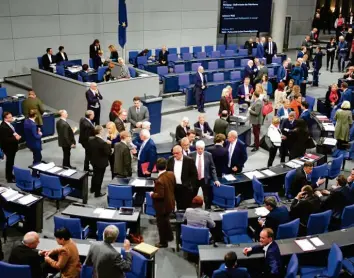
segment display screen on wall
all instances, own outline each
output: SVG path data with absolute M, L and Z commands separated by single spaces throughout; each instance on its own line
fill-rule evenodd
M 245 33 L 264 32 L 269 32 L 270 30 L 271 15 L 272 5 L 272 0 L 221 0 L 220 17 L 220 27 L 219 32 L 225 34 Z

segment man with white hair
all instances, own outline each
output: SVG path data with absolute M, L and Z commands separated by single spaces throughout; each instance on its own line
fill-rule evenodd
M 87 106 L 87 110 L 91 110 L 94 111 L 94 118 L 92 122 L 96 125 L 99 125 L 100 123 L 100 109 L 101 111 L 100 100 L 104 99 L 103 98 L 101 94 L 100 94 L 97 88 L 97 84 L 93 82 L 92 84 L 91 82 L 90 89 L 86 92 Z
M 217 177 L 215 165 L 211 153 L 205 151 L 205 142 L 201 140 L 196 142 L 196 151 L 188 155 L 194 160 L 197 169 L 198 177 L 195 189 L 194 195 L 198 194 L 199 187 L 201 187 L 203 192 L 203 196 L 205 204 L 205 209 L 210 209 L 211 205 L 210 190 L 210 180 L 213 179 L 215 186 L 220 186 L 220 182 L 219 182 Z
M 18 245 L 12 248 L 9 258 L 9 263 L 17 265 L 29 265 L 31 272 L 31 277 L 43 277 L 42 263 L 44 262 L 43 258 L 45 251 L 40 251 L 36 250 L 37 247 L 40 241 L 39 236 L 36 232 L 27 232 L 23 238 L 22 242 Z
M 123 78 L 128 79 L 132 78 L 131 77 L 128 66 L 127 66 L 122 58 L 118 58 L 118 63 L 120 66 L 120 70 L 118 75 L 118 79 L 122 79 Z
M 207 80 L 204 74 L 204 69 L 202 66 L 198 66 L 198 71 L 195 77 L 195 84 L 194 89 L 196 102 L 197 104 L 198 112 L 203 113 L 205 113 L 204 108 L 205 97 L 205 93 L 204 92 L 207 87 Z
M 151 123 L 147 121 L 144 121 L 142 124 L 141 129 L 139 128 L 135 129 L 134 132 L 132 143 L 135 145 L 137 150 L 139 151 L 140 147 L 143 142 L 140 138 L 139 134 L 142 129 L 146 129 L 146 130 L 150 131 L 151 127 Z
M 122 256 L 112 245 L 116 240 L 119 234 L 119 229 L 113 225 L 109 225 L 104 229 L 103 236 L 103 242 L 92 242 L 88 254 L 86 258 L 85 265 L 93 267 L 93 277 L 106 278 L 110 278 L 113 276 L 117 278 L 125 278 L 125 272 L 130 272 L 132 264 L 132 259 L 131 248 L 129 240 L 125 239 L 123 246 L 125 253 L 125 260 Z
M 253 68 L 254 64 L 252 60 L 249 60 L 247 63 L 247 64 L 244 69 L 244 78 L 249 77 L 247 78 L 251 78 L 250 79 L 251 84 L 253 84 L 254 76 L 254 70 Z
M 150 137 L 150 132 L 146 129 L 142 129 L 140 132 L 140 138 L 142 142 L 140 149 L 138 153 L 138 176 L 141 177 L 150 177 L 157 160 L 157 155 L 156 146 L 154 142 Z
M 225 143 L 225 147 L 228 151 L 228 163 L 227 165 L 228 169 L 228 173 L 238 173 L 242 172 L 244 165 L 248 158 L 245 143 L 238 139 L 238 135 L 237 131 L 233 130 L 228 133 L 227 141 Z
M 337 51 L 338 61 L 338 71 L 340 72 L 344 72 L 345 70 L 345 62 L 348 52 L 348 45 L 343 36 L 340 36 L 339 39 Z

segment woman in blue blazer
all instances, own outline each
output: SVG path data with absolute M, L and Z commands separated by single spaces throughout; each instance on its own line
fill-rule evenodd
M 302 83 L 303 79 L 303 69 L 302 69 L 300 64 L 298 61 L 295 63 L 295 67 L 293 69 L 291 73 L 291 78 L 295 80 L 294 81 L 295 85 L 300 85 Z

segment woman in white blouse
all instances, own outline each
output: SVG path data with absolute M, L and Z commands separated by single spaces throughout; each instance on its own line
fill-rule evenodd
M 277 115 L 277 111 L 282 107 L 282 105 L 286 98 L 286 92 L 284 91 L 285 85 L 283 82 L 281 82 L 278 84 L 278 88 L 275 90 L 274 97 L 274 115 Z
M 274 116 L 272 120 L 272 124 L 269 126 L 267 134 L 271 141 L 273 145 L 269 150 L 269 157 L 267 167 L 271 167 L 275 158 L 278 149 L 281 145 L 283 138 L 285 138 L 281 133 L 281 131 L 279 127 L 280 125 L 280 120 L 278 117 Z

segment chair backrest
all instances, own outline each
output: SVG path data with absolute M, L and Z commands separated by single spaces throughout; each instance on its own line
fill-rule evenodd
M 43 69 L 42 57 L 37 57 L 37 61 L 39 69 Z
M 276 237 L 277 241 L 279 239 L 293 238 L 297 237 L 300 223 L 300 219 L 298 218 L 288 223 L 287 223 L 279 225 L 277 231 Z
M 188 74 L 182 74 L 178 76 L 178 84 L 181 90 L 182 89 L 183 89 L 189 86 L 190 84 L 190 78 Z
M 130 61 L 135 59 L 139 53 L 138 51 L 129 51 L 129 62 L 132 63 Z
M 155 49 L 155 53 L 156 59 L 158 59 L 160 51 L 161 51 L 161 48 L 157 48 L 159 49 Z
M 230 74 L 230 80 L 241 80 L 241 72 L 239 71 L 232 71 Z
M 199 59 L 205 59 L 206 57 L 206 52 L 199 52 L 196 54 L 196 58 Z
M 202 46 L 194 46 L 192 49 L 194 55 L 195 55 L 200 52 L 202 52 Z
M 217 45 L 216 48 L 217 51 L 220 51 L 221 54 L 224 54 L 226 50 L 226 46 L 224 45 Z
M 229 50 L 233 50 L 236 54 L 237 50 L 237 44 L 229 44 L 227 48 Z
M 56 68 L 56 73 L 61 76 L 65 76 L 65 71 L 64 66 L 61 66 L 57 65 Z
M 187 252 L 197 254 L 199 253 L 198 249 L 198 245 L 208 245 L 209 243 L 209 229 L 207 228 L 201 228 L 184 225 L 182 225 L 181 228 L 182 250 L 186 251 Z
M 239 211 L 231 212 L 223 214 L 222 219 L 222 229 L 227 236 L 229 236 L 247 234 L 248 224 L 248 211 L 246 210 L 244 211 Z
M 206 52 L 208 57 L 212 56 L 212 51 L 213 53 L 214 49 L 213 45 L 208 45 L 204 47 L 204 51 Z
M 130 66 L 128 68 L 130 75 L 131 78 L 135 78 L 136 76 L 136 72 L 135 68 L 134 68 Z
M 103 239 L 103 233 L 105 228 L 110 225 L 113 225 L 117 227 L 119 231 L 119 234 L 116 240 L 116 242 L 120 242 L 123 243 L 126 238 L 126 223 L 124 222 L 104 222 L 98 221 L 97 224 L 97 239 L 98 241 L 102 241 Z
M 54 216 L 54 231 L 55 231 L 61 228 L 65 228 L 69 230 L 72 238 L 82 239 L 82 233 L 81 220 L 78 218 L 67 218 L 56 216 Z
M 211 54 L 211 58 L 220 58 L 221 56 L 221 52 L 219 51 L 212 51 Z
M 156 212 L 154 208 L 153 201 L 149 192 L 146 192 L 145 194 L 146 206 L 145 210 L 145 214 L 153 216 L 157 215 L 156 214 Z
M 306 95 L 305 99 L 306 101 L 309 105 L 309 110 L 312 111 L 313 111 L 313 109 L 315 105 L 315 100 L 317 100 L 313 97 L 309 96 Z
M 240 65 L 242 66 L 240 67 L 243 67 L 247 66 L 249 59 L 241 59 Z
M 192 63 L 191 67 L 192 71 L 197 71 L 199 66 L 203 65 L 200 63 Z
M 291 199 L 295 196 L 292 196 L 290 192 L 291 192 L 291 184 L 294 178 L 296 173 L 296 169 L 293 169 L 286 174 L 285 179 L 285 184 L 284 182 L 285 190 L 285 196 L 289 199 Z
M 182 59 L 185 60 L 192 60 L 193 58 L 192 54 L 188 52 L 184 53 L 182 53 Z
M 327 277 L 339 277 L 340 272 L 342 268 L 343 255 L 342 252 L 336 243 L 333 243 L 329 253 L 328 259 L 327 270 Z
M 99 67 L 97 71 L 97 76 L 98 82 L 99 82 L 103 81 L 103 77 L 105 73 L 106 69 L 107 71 L 108 66 L 102 66 L 104 67 Z
M 190 53 L 189 50 L 190 52 L 190 48 L 188 47 L 180 47 L 180 54 L 182 54 L 182 57 L 184 53 Z
M 225 57 L 231 57 L 235 55 L 235 52 L 232 50 L 226 50 L 225 53 Z
M 349 228 L 354 226 L 354 205 L 350 205 L 345 207 L 342 213 L 341 220 L 341 228 L 344 229 Z
M 93 59 L 91 58 L 89 58 L 89 66 L 90 68 L 94 68 L 94 66 Z
M 142 65 L 147 64 L 148 57 L 146 56 L 141 56 L 137 57 L 137 63 L 138 65 Z
M 253 48 L 252 51 L 252 56 L 256 56 L 257 54 L 257 48 Z
M 274 68 L 268 68 L 268 77 L 271 78 L 269 77 L 274 77 L 275 76 L 274 72 Z
M 174 72 L 177 73 L 184 73 L 185 71 L 185 65 L 183 64 L 179 65 L 175 65 L 174 68 Z
M 226 69 L 233 68 L 235 67 L 235 63 L 234 60 L 225 60 L 224 66 Z
M 131 270 L 130 272 L 126 272 L 126 277 L 129 278 L 143 278 L 147 277 L 147 259 L 141 254 L 137 252 L 132 250 L 131 252 L 132 256 L 132 261 Z M 122 250 L 122 254 L 125 258 L 125 252 L 126 251 Z
M 5 98 L 8 96 L 6 87 L 2 87 L 1 89 L 0 87 L 0 99 Z
M 287 270 L 285 278 L 296 278 L 298 272 L 299 262 L 298 264 L 298 259 L 296 254 L 293 254 L 291 257 L 291 258 L 287 267 Z
M 177 54 L 177 48 L 173 48 L 175 47 L 171 48 L 168 48 L 168 52 L 171 54 Z
M 227 208 L 231 208 L 235 207 L 235 188 L 234 186 L 220 185 L 219 187 L 213 186 L 213 204 L 220 206 L 218 207 Z
M 88 266 L 84 264 L 84 266 L 83 264 L 81 270 L 80 274 L 80 278 L 92 278 L 93 276 L 93 267 Z
M 330 179 L 334 179 L 335 178 L 340 174 L 344 158 L 343 159 L 343 155 L 338 156 L 340 157 L 335 158 L 332 160 L 328 170 L 328 176 Z
M 282 58 L 280 57 L 273 57 L 272 59 L 272 63 L 281 64 L 282 62 Z
M 133 186 L 124 186 L 108 185 L 108 206 L 111 207 L 117 208 L 124 207 L 131 207 L 133 206 L 132 187 Z
M 31 278 L 31 269 L 29 265 L 15 265 L 0 261 L 0 269 L 1 277 L 4 278 L 15 278 L 19 277 L 24 278 Z
M 322 164 L 322 165 L 314 167 L 311 173 L 311 180 L 312 184 L 315 184 L 319 178 L 324 178 L 328 176 L 328 165 L 326 164 Z
M 32 191 L 34 190 L 33 177 L 32 177 L 30 169 L 25 169 L 14 166 L 13 169 L 15 177 L 16 182 L 16 186 L 20 188 L 21 190 L 26 191 Z
M 238 53 L 236 54 L 239 56 L 248 56 L 248 49 L 239 49 Z
M 42 195 L 46 196 L 46 197 L 54 199 L 58 199 L 63 197 L 62 190 L 62 185 L 58 176 L 51 176 L 43 174 L 40 174 L 40 179 L 42 186 Z
M 214 73 L 213 76 L 213 81 L 216 82 L 220 82 L 224 81 L 224 73 Z
M 262 60 L 265 66 L 266 64 L 266 58 L 259 58 L 260 63 Z
M 168 74 L 168 67 L 166 66 L 158 66 L 157 69 L 157 74 L 161 75 L 165 75 Z
M 260 205 L 264 203 L 264 192 L 263 185 L 254 175 L 252 181 L 253 193 L 253 197 L 256 203 Z
M 83 82 L 83 79 L 81 75 L 79 73 L 77 76 L 78 81 Z
M 178 58 L 177 54 L 168 54 L 168 61 L 170 62 L 174 62 L 178 60 Z
M 218 62 L 216 61 L 211 61 L 213 62 L 208 62 L 208 69 L 210 70 L 214 70 L 218 69 Z
M 327 211 L 319 213 L 311 214 L 308 221 L 307 226 L 307 235 L 321 234 L 327 232 L 328 230 L 328 226 L 331 218 L 332 212 L 331 210 L 327 210 Z

